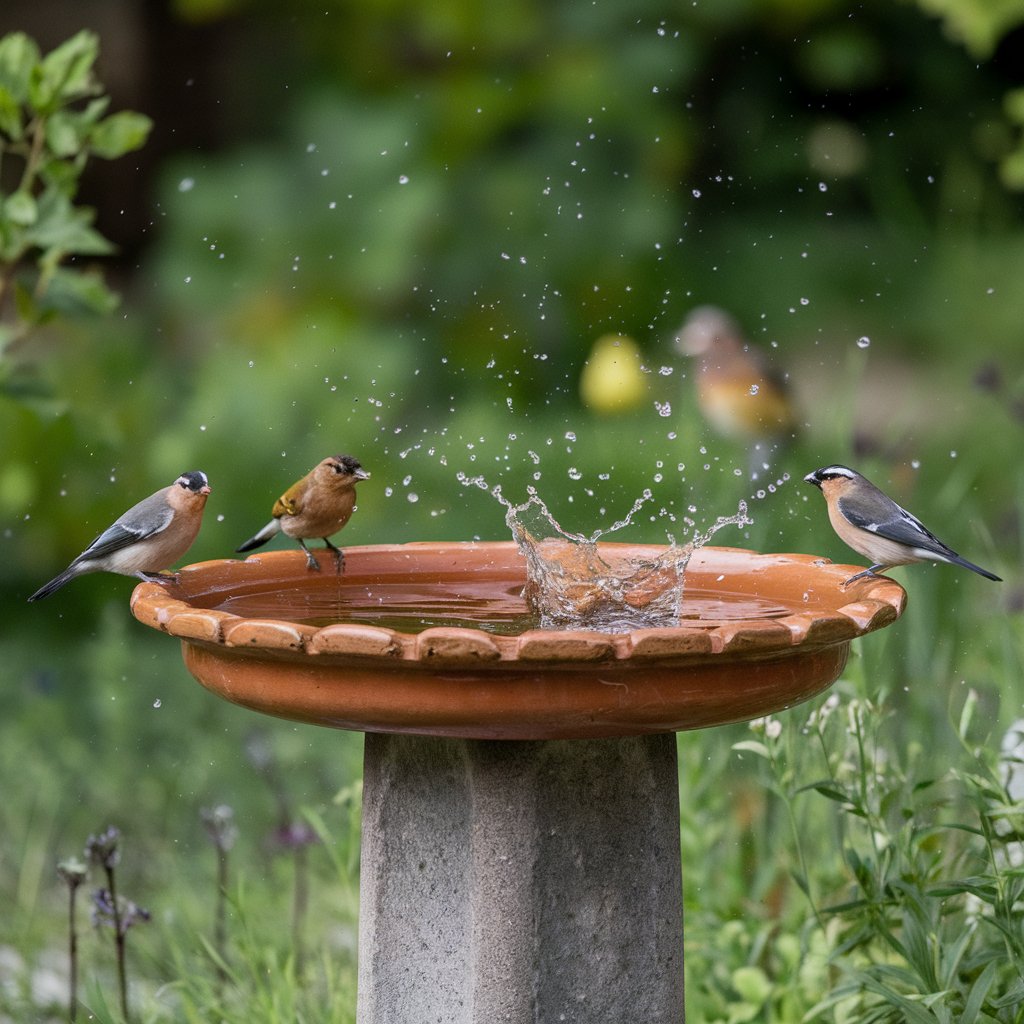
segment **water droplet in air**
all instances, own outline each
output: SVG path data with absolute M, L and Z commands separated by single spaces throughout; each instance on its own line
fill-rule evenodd
M 858 338 L 856 343 L 859 348 L 864 349 L 868 348 L 871 343 L 869 336 L 862 336 Z
M 161 707 L 162 703 L 161 699 L 158 698 L 153 701 L 153 708 L 158 709 Z

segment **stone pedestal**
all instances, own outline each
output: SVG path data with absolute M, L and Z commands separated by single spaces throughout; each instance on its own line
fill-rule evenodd
M 371 733 L 365 736 L 358 1000 L 358 1024 L 540 1024 L 584 1021 L 588 1024 L 648 1024 L 683 1021 L 683 935 L 676 740 L 672 734 L 607 739 L 504 742 Z

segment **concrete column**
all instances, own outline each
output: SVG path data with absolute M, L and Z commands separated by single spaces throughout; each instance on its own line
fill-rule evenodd
M 541 1024 L 584 1021 L 588 1024 L 648 1024 L 683 1021 L 683 937 L 676 742 L 672 734 L 617 739 L 522 742 L 465 740 L 369 733 L 365 736 L 358 1001 L 358 1024 Z

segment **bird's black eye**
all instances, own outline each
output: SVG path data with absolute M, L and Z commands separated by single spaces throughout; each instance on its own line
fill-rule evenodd
M 339 463 L 333 463 L 332 466 L 333 470 L 337 473 L 341 473 L 344 472 L 344 467 Z

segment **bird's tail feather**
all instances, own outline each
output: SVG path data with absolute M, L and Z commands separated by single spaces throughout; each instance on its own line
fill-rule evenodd
M 958 555 L 955 555 L 947 560 L 968 569 L 988 579 L 999 582 L 1003 581 L 1000 577 Z
M 40 600 L 49 596 L 68 582 L 81 573 L 74 566 L 70 566 L 36 591 L 27 600 L 30 602 Z
M 255 535 L 237 548 L 235 552 L 242 553 L 260 547 L 274 537 L 280 531 L 280 524 L 279 519 L 273 519 Z

